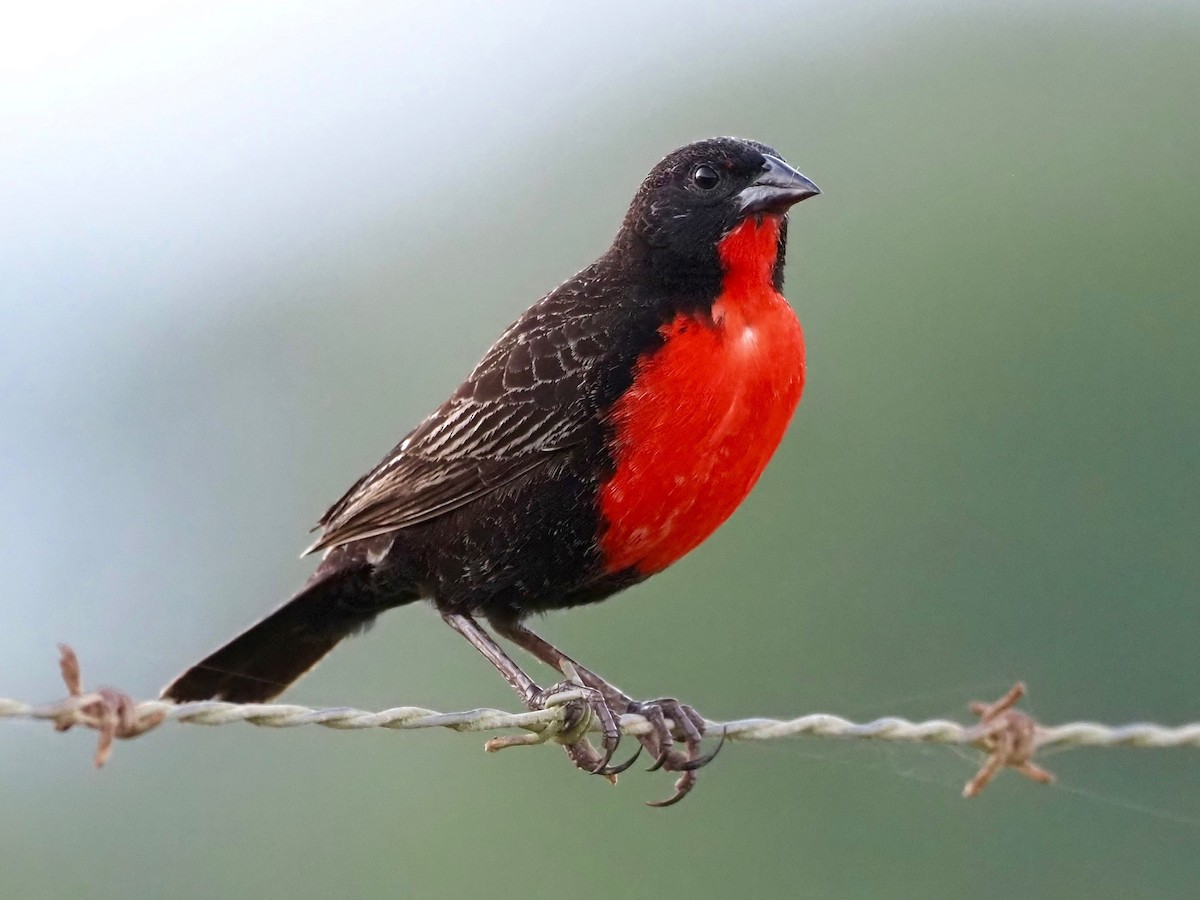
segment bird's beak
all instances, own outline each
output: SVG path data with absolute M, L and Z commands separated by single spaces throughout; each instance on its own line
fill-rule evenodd
M 754 181 L 736 195 L 742 214 L 761 213 L 783 213 L 794 204 L 821 193 L 817 186 L 805 176 L 780 159 L 767 155 L 762 172 Z

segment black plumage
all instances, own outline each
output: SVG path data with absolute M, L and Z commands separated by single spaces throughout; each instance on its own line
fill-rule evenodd
M 723 288 L 719 240 L 749 216 L 781 215 L 817 189 L 763 144 L 722 137 L 690 145 L 668 156 L 653 169 L 639 190 L 611 247 L 600 258 L 529 308 L 496 342 L 460 387 L 324 514 L 312 550 L 326 553 L 312 578 L 291 600 L 172 681 L 162 696 L 178 701 L 216 698 L 242 702 L 267 701 L 302 675 L 343 638 L 364 628 L 382 611 L 426 597 L 495 664 L 531 707 L 539 703 L 540 691 L 470 618 L 481 613 L 501 632 L 557 666 L 566 658 L 519 624 L 530 613 L 598 601 L 646 576 L 631 567 L 617 570 L 605 565 L 598 491 L 614 473 L 614 425 L 608 413 L 633 384 L 640 360 L 651 358 L 664 342 L 664 326 L 685 314 L 704 321 Z M 577 754 L 576 763 L 601 772 L 616 744 L 614 709 L 644 708 L 578 665 L 577 669 L 596 689 L 608 753 L 598 765 Z M 650 736 L 668 769 L 689 772 L 703 763 L 695 753 L 699 738 L 693 723 L 686 757 L 672 755 L 669 732 Z M 693 712 L 669 700 L 653 707 L 661 715 L 703 724 Z M 781 288 L 787 225 L 781 221 L 773 272 L 776 289 Z

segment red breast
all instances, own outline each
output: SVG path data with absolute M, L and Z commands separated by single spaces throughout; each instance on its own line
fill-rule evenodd
M 721 292 L 708 315 L 681 314 L 662 328 L 663 344 L 638 362 L 632 386 L 611 409 L 615 474 L 601 486 L 599 504 L 604 526 L 600 541 L 607 572 L 633 568 L 645 575 L 660 571 L 696 547 L 729 517 L 754 486 L 782 438 L 802 394 L 805 369 L 803 336 L 796 314 L 772 283 L 781 219 L 770 215 L 746 218 L 718 246 L 724 272 Z

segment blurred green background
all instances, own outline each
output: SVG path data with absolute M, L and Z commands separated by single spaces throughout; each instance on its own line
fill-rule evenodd
M 1025 678 L 1038 719 L 1184 722 L 1199 718 L 1200 479 L 1200 11 L 1195 4 L 709 3 L 566 5 L 237 4 L 40 7 L 6 26 L 0 52 L 0 470 L 5 558 L 0 696 L 56 699 L 55 641 L 74 644 L 87 679 L 145 695 L 293 591 L 312 566 L 296 558 L 318 513 L 452 389 L 511 317 L 605 248 L 639 179 L 662 154 L 690 139 L 729 132 L 770 142 L 826 192 L 793 213 L 787 291 L 807 330 L 811 379 L 793 429 L 755 494 L 714 539 L 668 572 L 600 606 L 549 617 L 540 630 L 637 696 L 680 695 L 714 718 L 830 711 L 859 718 L 953 716 Z M 0 725 L 0 894 L 15 898 L 459 896 L 1153 897 L 1195 897 L 1200 876 L 1200 760 L 1193 751 L 1082 751 L 1043 759 L 1061 781 L 1048 789 L 1006 773 L 976 801 L 958 795 L 979 760 L 946 750 L 798 741 L 728 746 L 684 805 L 662 812 L 641 805 L 669 792 L 671 776 L 630 772 L 615 789 L 577 772 L 551 747 L 484 756 L 479 735 L 168 728 L 119 748 L 105 771 L 90 769 L 91 737 L 23 722 Z M 516 706 L 505 684 L 423 606 L 390 613 L 285 696 L 310 705 Z

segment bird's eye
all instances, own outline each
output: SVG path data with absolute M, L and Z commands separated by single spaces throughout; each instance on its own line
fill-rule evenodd
M 720 182 L 720 175 L 712 166 L 704 164 L 696 167 L 692 172 L 691 179 L 696 186 L 703 191 L 709 191 L 717 187 Z

